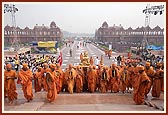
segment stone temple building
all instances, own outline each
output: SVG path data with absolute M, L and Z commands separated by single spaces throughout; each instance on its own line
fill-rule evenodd
M 4 27 L 4 40 L 5 44 L 12 44 L 15 39 L 13 38 L 17 38 L 18 42 L 21 43 L 28 43 L 34 41 L 38 42 L 39 41 L 61 41 L 61 40 L 63 36 L 63 34 L 60 29 L 56 24 L 54 21 L 52 21 L 49 27 L 44 25 L 40 26 L 37 24 L 35 25 L 33 29 L 31 29 L 27 27 L 26 27 L 23 29 L 22 29 L 18 27 L 14 28 L 15 27 L 11 27 L 8 25 Z
M 164 42 L 164 29 L 162 29 L 158 26 L 154 27 L 155 28 L 150 28 L 149 26 L 145 28 L 146 27 L 138 27 L 135 29 L 134 29 L 130 27 L 126 29 L 120 24 L 121 25 L 117 26 L 114 24 L 113 26 L 109 26 L 106 21 L 102 24 L 102 26 L 97 29 L 95 33 L 95 40 L 98 42 L 108 43 L 112 44 L 113 48 L 117 49 L 122 50 L 123 47 L 128 48 L 133 45 L 133 46 L 137 46 L 137 44 L 140 44 L 145 37 L 149 45 L 158 44 L 158 45 L 162 44 L 163 46 Z M 124 42 L 124 45 L 117 45 L 119 44 L 123 44 Z

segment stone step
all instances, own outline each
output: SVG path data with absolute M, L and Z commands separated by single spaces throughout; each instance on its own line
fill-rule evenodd
M 152 107 L 159 110 L 164 111 L 164 106 L 162 102 L 156 102 L 158 103 L 150 101 L 145 101 L 145 105 L 146 105 L 150 107 Z
M 30 103 L 25 103 L 15 107 L 16 108 L 11 108 L 10 111 L 36 111 L 45 103 L 43 102 L 28 102 Z
M 138 107 L 138 110 L 150 111 L 164 111 L 164 104 L 163 106 L 164 100 L 160 99 L 154 100 L 150 100 L 152 99 L 147 100 L 146 105 L 135 105 L 134 100 L 133 102 L 132 94 L 126 93 L 125 94 L 119 93 L 109 93 L 111 92 L 105 93 L 101 93 L 97 92 L 93 93 L 78 93 L 70 94 L 67 92 L 61 92 L 58 96 L 54 103 L 50 103 L 46 100 L 46 96 L 47 92 L 40 92 L 34 93 L 34 98 L 32 102 L 28 103 L 27 104 L 26 100 L 21 92 L 22 91 L 18 91 L 20 92 L 18 96 L 18 104 L 14 106 L 8 106 L 8 104 L 5 104 L 4 110 L 7 111 L 51 111 L 99 111 L 120 111 L 118 110 L 125 111 L 137 111 L 137 109 Z
M 146 105 L 129 105 L 113 104 L 80 104 L 64 105 L 58 105 L 56 104 L 55 106 L 51 106 L 47 105 L 48 106 L 43 106 L 37 111 L 159 111 L 158 109 L 150 108 L 151 107 L 146 107 Z

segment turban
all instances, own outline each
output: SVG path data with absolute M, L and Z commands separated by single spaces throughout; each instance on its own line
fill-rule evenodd
M 150 66 L 150 63 L 148 62 L 146 62 L 146 66 Z
M 22 64 L 23 68 L 27 68 L 28 66 L 28 64 L 26 63 L 24 63 Z
M 58 63 L 55 65 L 58 67 L 60 67 L 60 64 Z
M 96 66 L 94 64 L 93 69 L 96 69 Z
M 41 70 L 43 68 L 39 66 L 38 69 Z
M 105 66 L 105 69 L 108 70 L 108 66 Z
M 138 66 L 138 70 L 144 70 L 144 66 Z
M 158 61 L 156 65 L 158 66 L 160 66 L 163 65 L 159 62 Z
M 69 68 L 72 68 L 72 64 L 69 64 Z
M 43 66 L 48 66 L 48 64 L 46 63 L 44 63 Z
M 72 67 L 75 69 L 78 67 L 76 66 Z
M 89 66 L 89 69 L 92 69 L 92 66 Z
M 80 69 L 80 66 L 78 64 L 77 69 Z
M 117 65 L 113 63 L 112 66 L 113 67 L 115 67 Z
M 11 64 L 7 64 L 6 67 L 8 69 L 12 68 L 12 65 Z
M 52 68 L 55 68 L 57 66 L 54 64 L 50 64 L 51 69 Z

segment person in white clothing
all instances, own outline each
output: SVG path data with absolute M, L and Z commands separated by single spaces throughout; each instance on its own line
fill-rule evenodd
M 97 58 L 95 60 L 95 65 L 98 66 L 100 62 L 99 58 L 98 60 L 98 55 Z

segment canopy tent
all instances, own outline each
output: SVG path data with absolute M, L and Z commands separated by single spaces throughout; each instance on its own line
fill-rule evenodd
M 146 46 L 146 49 L 155 50 L 164 50 L 164 46 L 157 46 L 153 45 L 150 45 Z

